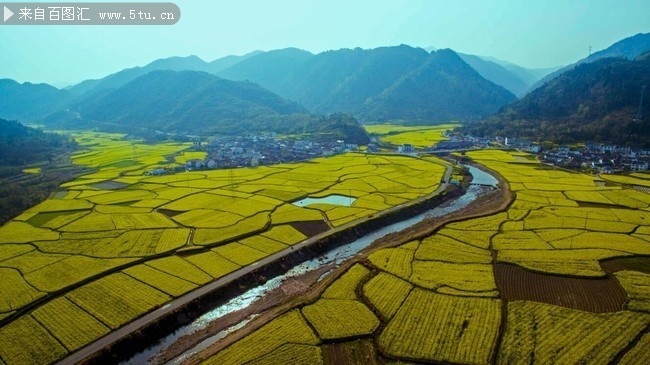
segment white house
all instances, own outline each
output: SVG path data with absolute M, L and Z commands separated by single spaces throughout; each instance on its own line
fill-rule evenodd
M 413 145 L 411 144 L 403 144 L 399 146 L 398 147 L 398 153 L 411 153 L 415 152 L 415 149 Z
M 632 162 L 631 167 L 630 167 L 632 171 L 644 171 L 648 170 L 648 166 L 649 166 L 647 161 L 634 161 L 636 162 Z

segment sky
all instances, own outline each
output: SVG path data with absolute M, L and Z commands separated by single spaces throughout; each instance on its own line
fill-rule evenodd
M 545 68 L 569 64 L 587 56 L 590 48 L 595 52 L 633 34 L 650 32 L 650 0 L 329 0 L 174 0 L 183 13 L 177 24 L 170 26 L 0 26 L 0 78 L 11 78 L 20 82 L 45 82 L 60 86 L 76 83 L 89 78 L 100 78 L 128 67 L 142 66 L 156 59 L 174 56 L 196 55 L 207 61 L 232 54 L 241 55 L 252 51 L 296 47 L 316 53 L 333 49 L 362 47 L 367 48 L 405 44 L 419 47 L 450 48 L 459 52 L 493 57 L 531 68 Z

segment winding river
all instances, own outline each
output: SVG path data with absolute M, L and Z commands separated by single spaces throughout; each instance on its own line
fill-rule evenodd
M 246 307 L 263 297 L 267 293 L 281 286 L 284 281 L 292 277 L 300 275 L 327 265 L 335 267 L 321 276 L 320 280 L 345 261 L 352 257 L 375 241 L 389 234 L 401 231 L 427 219 L 443 216 L 457 211 L 465 207 L 482 195 L 497 186 L 498 182 L 496 178 L 490 174 L 473 166 L 465 165 L 472 176 L 472 183 L 464 194 L 442 207 L 437 207 L 407 219 L 402 220 L 373 231 L 349 243 L 335 248 L 323 254 L 295 266 L 284 274 L 269 280 L 264 284 L 251 289 L 202 315 L 189 324 L 179 328 L 161 339 L 154 345 L 136 354 L 132 358 L 120 364 L 137 364 L 152 363 L 156 356 L 164 351 L 181 337 L 207 327 L 211 322 L 216 321 L 228 314 Z M 170 362 L 172 364 L 180 364 L 191 356 L 205 349 L 230 333 L 244 326 L 256 316 L 251 316 L 245 320 L 208 338 Z

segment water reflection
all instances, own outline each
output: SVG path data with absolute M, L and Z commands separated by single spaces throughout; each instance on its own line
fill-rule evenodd
M 301 207 L 307 206 L 311 204 L 327 204 L 343 206 L 351 206 L 357 198 L 335 194 L 320 198 L 314 198 L 308 197 L 292 203 L 294 205 Z

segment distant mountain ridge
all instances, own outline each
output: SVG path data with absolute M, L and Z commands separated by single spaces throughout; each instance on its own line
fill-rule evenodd
M 68 91 L 58 89 L 48 84 L 34 84 L 26 82 L 21 84 L 11 79 L 0 79 L 0 118 L 12 120 L 23 120 L 27 119 L 34 121 L 43 116 L 58 110 L 71 100 L 72 96 Z
M 491 81 L 498 85 L 502 86 L 514 94 L 519 97 L 523 96 L 532 85 L 546 75 L 557 70 L 559 67 L 554 68 L 536 69 L 527 68 L 493 58 L 458 53 L 460 57 L 486 79 Z
M 217 59 L 211 62 L 207 62 L 194 55 L 183 57 L 172 57 L 156 60 L 142 67 L 136 67 L 125 69 L 97 80 L 87 80 L 71 87 L 67 88 L 73 95 L 78 96 L 87 95 L 93 92 L 97 92 L 102 90 L 118 88 L 133 80 L 150 72 L 155 71 L 167 70 L 174 71 L 202 71 L 214 74 L 220 71 L 257 54 L 262 53 L 257 51 L 241 56 L 228 56 Z
M 273 121 L 282 115 L 305 114 L 306 110 L 297 104 L 289 102 L 253 83 L 226 80 L 201 71 L 167 71 L 151 71 L 133 80 L 122 86 L 103 93 L 97 92 L 82 101 L 70 105 L 68 116 L 77 113 L 79 120 L 88 123 L 109 123 L 126 126 L 140 126 L 165 132 L 178 131 L 224 132 L 229 124 L 234 124 L 233 128 L 241 128 L 242 124 L 257 120 L 261 124 Z M 51 117 L 49 122 L 56 122 L 61 120 L 60 116 Z
M 68 110 L 53 114 L 44 120 L 50 127 L 96 129 L 124 132 L 145 137 L 162 133 L 198 135 L 223 134 L 233 135 L 260 132 L 272 132 L 294 134 L 309 132 L 324 134 L 322 138 L 343 139 L 350 143 L 368 143 L 368 135 L 354 118 L 344 115 L 322 117 L 310 115 L 304 107 L 286 100 L 254 83 L 228 80 L 200 71 L 166 71 L 151 71 L 118 88 L 95 92 L 85 99 L 69 105 Z
M 650 50 L 650 33 L 640 33 L 621 40 L 613 44 L 607 48 L 596 52 L 583 59 L 559 69 L 545 76 L 535 83 L 528 91 L 533 91 L 551 80 L 583 63 L 590 63 L 604 58 L 617 57 L 621 57 L 630 60 L 634 59 Z
M 559 143 L 569 143 L 589 141 L 627 145 L 650 147 L 650 51 L 631 61 L 624 58 L 605 58 L 592 62 L 585 62 L 555 78 L 521 99 L 503 108 L 499 113 L 476 124 L 464 126 L 464 131 L 477 135 L 495 135 L 535 139 L 541 141 L 547 140 Z M 636 120 L 644 85 L 646 90 L 643 99 L 641 120 Z
M 360 48 L 329 51 L 300 59 L 291 58 L 291 64 L 287 65 L 280 62 L 263 61 L 264 54 L 258 55 L 219 73 L 220 76 L 256 82 L 281 96 L 299 103 L 316 113 L 344 112 L 353 114 L 365 121 L 379 121 L 398 119 L 404 122 L 433 123 L 451 119 L 462 120 L 476 119 L 491 114 L 516 97 L 500 86 L 485 80 L 458 57 L 445 58 L 439 56 L 455 54 L 452 50 L 440 50 L 430 53 L 420 48 L 401 45 L 393 47 L 382 47 L 366 50 Z M 431 74 L 416 72 L 423 67 L 439 68 L 434 81 Z M 414 110 L 414 103 L 402 104 L 394 101 L 414 97 L 419 103 Z M 467 88 L 476 94 L 470 99 L 465 96 Z M 272 80 L 259 75 L 283 75 Z M 439 90 L 435 92 L 424 90 L 422 84 Z M 440 84 L 446 88 L 444 93 L 440 92 Z M 277 51 L 295 53 L 293 49 Z M 236 73 L 232 72 L 233 67 L 237 69 Z M 403 94 L 399 97 L 396 90 Z M 391 105 L 379 105 L 384 102 Z
M 354 115 L 366 122 L 397 120 L 407 123 L 435 123 L 450 120 L 474 120 L 495 112 L 502 106 L 515 99 L 514 95 L 495 83 L 488 81 L 457 56 L 444 60 L 443 54 L 456 54 L 450 50 L 427 51 L 405 45 L 392 47 L 343 49 L 315 54 L 294 47 L 264 52 L 253 52 L 243 56 L 228 56 L 208 63 L 196 56 L 167 58 L 154 61 L 145 66 L 126 69 L 98 80 L 87 80 L 65 90 L 52 89 L 52 93 L 65 95 L 57 105 L 32 112 L 26 106 L 8 115 L 0 115 L 30 122 L 58 110 L 67 109 L 79 110 L 83 103 L 93 104 L 129 83 L 152 72 L 164 70 L 173 71 L 197 71 L 210 73 L 226 79 L 256 83 L 286 99 L 305 106 L 307 111 L 316 114 L 346 113 Z M 6 94 L 7 101 L 20 95 L 20 89 Z M 439 70 L 434 73 L 419 72 L 423 67 Z M 417 103 L 395 102 L 404 99 L 417 99 Z M 245 109 L 242 115 L 249 117 Z M 484 73 L 491 81 L 495 79 Z M 501 68 L 503 74 L 508 72 Z
M 430 54 L 427 58 L 426 62 L 404 76 L 398 81 L 375 98 L 366 102 L 359 114 L 366 119 L 390 120 L 401 119 L 416 124 L 427 124 L 428 121 L 441 122 L 452 120 L 462 120 L 466 121 L 490 115 L 503 106 L 516 99 L 514 95 L 505 89 L 483 78 L 454 52 L 448 49 L 443 49 Z

